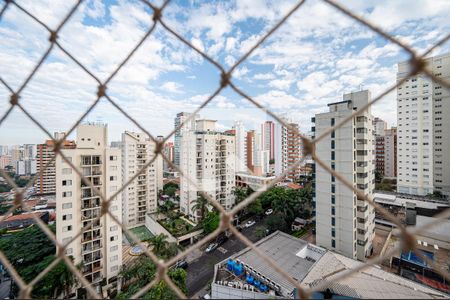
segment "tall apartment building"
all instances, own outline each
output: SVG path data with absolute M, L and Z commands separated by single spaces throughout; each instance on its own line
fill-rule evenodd
M 383 120 L 381 118 L 375 117 L 373 121 L 374 125 L 374 134 L 377 136 L 383 136 L 385 131 L 387 128 L 387 123 Z
M 263 150 L 268 151 L 269 153 L 269 158 L 270 160 L 274 160 L 275 154 L 275 123 L 271 121 L 267 121 L 261 125 L 262 138 Z
M 383 135 L 375 135 L 375 142 L 376 140 L 375 147 L 375 168 L 377 172 L 383 176 L 384 176 L 385 170 L 385 136 Z
M 289 128 L 277 123 L 275 127 L 275 138 L 274 136 L 275 144 L 274 150 L 275 158 L 275 175 L 277 176 L 295 164 L 298 160 L 302 158 L 303 153 L 302 146 L 301 137 L 299 133 L 299 125 L 292 122 L 288 124 L 294 129 Z M 300 176 L 300 172 L 301 166 L 292 170 L 287 174 L 286 178 L 288 181 L 292 181 L 296 180 Z
M 195 128 L 195 124 L 196 120 L 200 117 L 197 114 L 193 119 L 186 123 L 180 129 L 175 132 L 174 137 L 174 164 L 179 167 L 180 165 L 180 152 L 181 138 L 184 132 L 190 131 L 191 130 Z M 185 112 L 181 112 L 176 115 L 176 117 L 174 121 L 174 127 L 177 128 L 181 124 L 187 120 L 192 114 L 190 113 Z
M 316 235 L 317 245 L 331 249 L 352 258 L 363 260 L 371 253 L 375 225 L 374 221 L 375 215 L 374 209 L 364 201 L 358 199 L 356 194 L 337 180 L 316 163 L 315 172 L 316 216 Z M 318 143 L 315 150 L 317 155 L 329 166 L 343 176 L 368 195 L 372 194 L 374 189 L 374 149 L 372 116 L 370 107 L 368 110 L 358 115 Z M 366 90 L 343 95 L 343 101 L 328 104 L 329 112 L 318 114 L 312 120 L 315 124 L 315 131 L 318 136 L 331 126 L 337 124 L 370 101 L 370 92 Z
M 254 157 L 255 139 L 255 131 L 253 130 L 249 130 L 251 131 L 247 131 L 246 136 L 246 168 L 252 172 L 254 172 L 254 160 L 253 155 Z
M 246 134 L 243 123 L 240 121 L 236 121 L 234 125 L 235 135 L 235 151 L 236 157 L 235 161 L 236 172 L 247 172 L 247 151 Z
M 393 178 L 397 177 L 397 130 L 394 126 L 393 128 L 385 130 L 384 137 L 384 176 L 389 178 Z
M 8 166 L 12 166 L 12 160 L 10 155 L 1 155 L 0 158 L 0 169 L 4 169 Z
M 155 212 L 157 208 L 157 198 L 159 186 L 159 181 L 162 180 L 162 157 L 158 156 L 155 161 L 151 164 L 128 185 L 122 194 L 122 219 L 124 224 L 128 227 L 135 227 L 145 223 L 145 215 L 151 212 Z M 154 158 L 156 145 L 148 136 L 143 133 L 138 133 L 125 131 L 122 135 L 121 149 L 122 161 L 122 186 L 139 172 L 143 166 Z
M 172 142 L 166 142 L 163 149 L 164 153 L 164 154 L 168 159 L 170 162 L 174 163 L 174 143 Z M 168 162 L 165 159 L 163 162 L 163 169 L 164 171 L 168 171 L 170 170 L 170 166 Z
M 65 244 L 81 230 L 88 226 L 66 249 L 66 254 L 73 256 L 75 265 L 81 264 L 81 272 L 87 280 L 95 285 L 106 279 L 108 283 L 118 274 L 122 265 L 122 234 L 121 227 L 115 223 L 109 215 L 104 215 L 100 219 L 95 220 L 101 213 L 101 199 L 95 193 L 92 188 L 84 183 L 74 170 L 58 155 L 56 159 L 56 237 L 59 243 Z M 121 157 L 120 148 L 108 148 L 107 131 L 107 124 L 80 124 L 77 129 L 76 148 L 61 150 L 64 154 L 82 173 L 107 199 L 115 193 L 121 186 Z M 122 197 L 120 193 L 111 201 L 109 210 L 118 220 L 122 220 Z
M 197 120 L 195 129 L 184 134 L 181 139 L 181 169 L 185 175 L 194 181 L 202 191 L 206 192 L 226 209 L 230 209 L 234 204 L 234 197 L 232 192 L 235 186 L 235 135 L 229 134 L 216 131 L 215 126 L 216 121 L 212 120 Z M 199 195 L 197 189 L 187 180 L 185 176 L 181 176 L 180 189 L 180 208 L 181 212 L 189 216 L 190 219 L 197 222 L 200 216 L 200 211 L 193 209 L 195 202 Z
M 37 178 L 35 182 L 35 189 L 37 194 L 55 194 L 56 190 L 55 173 L 55 159 L 54 161 L 55 154 L 53 150 L 54 144 L 53 140 L 48 140 L 43 144 L 38 144 L 37 147 L 36 164 L 36 168 Z M 62 145 L 62 149 L 72 149 L 76 147 L 76 145 L 74 141 L 65 140 Z M 61 132 L 61 133 L 54 132 L 54 138 L 58 140 L 64 137 L 65 133 Z M 45 167 L 49 164 L 46 169 Z
M 450 160 L 446 154 L 450 146 L 450 90 L 421 73 L 406 80 L 397 90 L 397 106 L 398 142 L 397 161 L 398 165 L 397 174 L 397 190 L 401 193 L 424 195 L 437 191 L 450 196 Z M 428 58 L 426 63 L 434 75 L 448 81 L 450 80 L 450 53 Z M 397 81 L 399 81 L 406 77 L 411 67 L 409 62 L 398 63 Z
M 15 173 L 20 176 L 28 176 L 36 174 L 36 160 L 27 158 L 26 159 L 20 160 L 15 162 Z

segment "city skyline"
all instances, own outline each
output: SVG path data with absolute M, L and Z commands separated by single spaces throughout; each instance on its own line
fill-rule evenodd
M 235 82 L 252 96 L 277 114 L 286 113 L 305 130 L 310 126 L 307 121 L 327 103 L 335 101 L 344 93 L 365 89 L 371 90 L 374 97 L 395 81 L 397 63 L 407 59 L 407 55 L 397 47 L 383 40 L 363 27 L 353 26 L 352 22 L 323 3 L 305 3 L 305 9 L 298 12 L 243 65 L 232 74 Z M 108 90 L 112 98 L 154 135 L 167 135 L 172 128 L 173 115 L 180 111 L 192 112 L 218 86 L 219 74 L 205 61 L 161 30 L 157 30 L 108 86 Z M 207 2 L 202 4 L 190 3 L 170 5 L 165 13 L 166 20 L 192 43 L 228 67 L 292 6 L 289 2 L 278 5 L 257 2 L 241 3 L 228 3 L 214 6 Z M 140 4 L 126 3 L 134 9 L 121 9 L 125 2 L 96 4 L 87 1 L 60 33 L 61 43 L 100 78 L 105 78 L 121 60 L 150 24 L 142 13 L 146 11 Z M 80 68 L 63 56 L 60 50 L 55 50 L 21 95 L 22 104 L 51 132 L 61 130 L 66 131 L 94 100 L 97 84 L 86 76 Z M 409 10 L 402 10 L 402 3 L 378 2 L 367 1 L 363 3 L 348 3 L 349 7 L 370 20 L 389 15 L 389 19 L 384 24 L 388 32 L 407 42 L 416 49 L 423 50 L 440 39 L 450 26 L 444 19 L 450 4 L 444 1 L 427 2 L 425 11 L 420 1 L 408 4 Z M 13 88 L 17 87 L 43 52 L 45 46 L 40 41 L 43 33 L 32 20 L 25 18 L 13 18 L 15 7 L 5 12 L 1 26 L 4 30 L 6 41 L 0 50 L 0 74 Z M 0 137 L 4 144 L 18 144 L 20 138 L 30 144 L 48 138 L 18 110 L 14 110 L 2 125 Z M 114 140 L 121 138 L 114 133 L 138 129 L 103 99 L 85 120 L 100 120 L 110 124 Z M 231 109 L 235 112 L 256 109 L 227 88 L 205 108 L 215 110 Z M 373 107 L 374 113 L 386 120 L 390 127 L 396 124 L 395 92 Z M 52 3 L 55 13 L 63 13 L 72 4 L 68 2 Z M 43 12 L 44 2 L 23 3 L 25 8 Z M 23 42 L 10 33 L 18 30 L 25 39 L 25 51 L 15 51 Z M 329 23 L 317 22 L 321 16 L 336 13 Z M 57 21 L 50 16 L 40 14 L 39 18 L 52 25 Z M 237 119 L 252 119 L 255 115 L 247 112 Z M 448 51 L 449 46 L 445 45 L 430 55 Z M 7 100 L 9 92 L 1 87 L 0 96 Z M 15 68 L 11 62 L 19 62 L 22 68 Z M 4 113 L 8 106 L 0 107 L 0 114 Z M 126 39 L 122 36 L 124 31 L 129 32 Z

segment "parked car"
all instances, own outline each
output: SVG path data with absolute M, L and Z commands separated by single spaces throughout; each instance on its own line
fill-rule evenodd
M 250 220 L 246 222 L 245 225 L 246 228 L 253 226 L 256 222 L 254 220 Z
M 265 211 L 266 216 L 267 215 L 271 215 L 273 213 L 273 209 L 269 209 Z
M 218 236 L 216 240 L 216 242 L 218 245 L 219 246 L 226 242 L 228 239 L 228 237 L 224 234 L 222 234 Z
M 218 244 L 216 243 L 213 243 L 209 244 L 205 251 L 206 251 L 206 253 L 212 252 L 214 250 L 218 247 Z
M 184 260 L 180 260 L 176 262 L 174 266 L 176 268 L 181 268 L 186 269 L 188 267 L 188 263 Z

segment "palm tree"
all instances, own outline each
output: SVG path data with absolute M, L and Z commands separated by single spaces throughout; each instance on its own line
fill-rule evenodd
M 158 235 L 151 238 L 149 242 L 150 242 L 151 245 L 153 245 L 153 250 L 156 255 L 162 255 L 163 251 L 166 247 L 168 243 L 167 240 L 167 236 L 161 233 L 161 234 Z
M 196 211 L 200 211 L 200 219 L 202 220 L 205 216 L 205 212 L 207 209 L 208 205 L 208 201 L 204 196 L 200 194 L 194 202 L 193 201 L 194 205 L 192 206 L 192 210 Z
M 248 193 L 247 189 L 243 187 L 235 187 L 232 191 L 235 197 L 235 203 L 237 204 L 243 201 L 247 197 Z

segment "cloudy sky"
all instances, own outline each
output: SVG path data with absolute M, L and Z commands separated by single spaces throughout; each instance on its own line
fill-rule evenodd
M 407 53 L 321 1 L 308 0 L 301 8 L 233 73 L 234 83 L 269 109 L 300 124 L 304 131 L 309 131 L 311 115 L 327 110 L 326 103 L 342 100 L 342 94 L 363 88 L 371 90 L 374 97 L 396 81 L 396 63 L 408 59 Z M 219 86 L 220 74 L 216 68 L 178 40 L 158 24 L 155 31 L 108 85 L 108 92 L 118 104 L 154 135 L 166 135 L 172 130 L 175 113 L 182 111 L 193 111 Z M 243 55 L 252 45 L 295 5 L 295 1 L 246 0 L 242 1 L 172 1 L 165 9 L 163 17 L 167 24 L 186 39 L 227 68 Z M 104 81 L 152 25 L 152 12 L 140 1 L 85 1 L 59 34 L 59 42 L 96 76 Z M 97 83 L 59 49 L 55 47 L 42 66 L 21 94 L 21 104 L 50 131 L 66 131 L 95 100 Z M 431 46 L 450 31 L 450 1 L 444 0 L 346 0 L 340 0 L 342 4 L 368 19 L 411 46 L 420 53 Z M 0 21 L 0 76 L 15 90 L 19 87 L 48 47 L 48 32 L 40 25 L 11 4 Z M 233 120 L 243 120 L 248 129 L 252 129 L 268 117 L 231 90 L 227 88 L 200 113 L 202 117 L 218 119 L 220 129 L 231 127 Z M 46 139 L 45 135 L 16 108 L 0 127 L 0 144 L 39 143 Z M 68 0 L 16 1 L 51 28 L 55 28 L 74 3 Z M 107 122 L 110 129 L 110 140 L 118 140 L 123 130 L 136 130 L 135 126 L 104 98 L 84 120 Z M 373 114 L 383 118 L 391 125 L 396 124 L 395 95 L 391 94 L 373 107 Z M 0 116 L 9 108 L 9 91 L 0 83 Z M 434 51 L 433 55 L 449 51 L 450 43 Z

